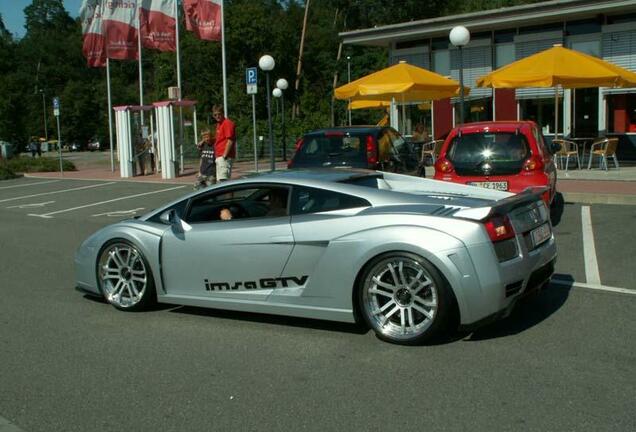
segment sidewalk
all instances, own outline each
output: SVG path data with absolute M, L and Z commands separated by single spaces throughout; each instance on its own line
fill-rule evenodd
M 607 171 L 596 169 L 571 169 L 567 171 L 558 170 L 557 191 L 563 194 L 565 202 L 570 202 L 592 204 L 623 204 L 636 205 L 636 167 L 622 167 L 618 169 L 611 169 Z M 198 167 L 192 164 L 184 166 L 184 174 L 174 179 L 163 180 L 160 174 L 155 174 L 123 179 L 119 176 L 118 165 L 114 173 L 110 169 L 110 165 L 104 158 L 105 153 L 92 155 L 86 154 L 81 156 L 81 160 L 75 161 L 78 171 L 64 173 L 63 178 L 73 179 L 147 182 L 173 184 L 194 184 Z M 254 161 L 241 161 L 234 164 L 232 178 L 239 178 L 255 172 Z M 61 177 L 57 171 L 47 173 L 28 173 L 26 177 Z M 269 171 L 270 162 L 262 159 L 259 163 L 259 172 Z M 276 162 L 276 170 L 286 170 L 286 162 Z M 426 177 L 430 179 L 433 175 L 433 167 L 427 167 Z

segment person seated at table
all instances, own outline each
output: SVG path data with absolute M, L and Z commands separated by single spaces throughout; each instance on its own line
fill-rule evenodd
M 416 126 L 414 131 L 412 135 L 412 141 L 415 142 L 426 142 L 429 140 L 429 136 L 428 132 L 426 128 L 423 123 L 418 123 Z

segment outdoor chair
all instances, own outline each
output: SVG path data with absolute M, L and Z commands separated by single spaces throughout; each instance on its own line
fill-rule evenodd
M 616 168 L 619 169 L 619 164 L 616 155 L 616 151 L 618 143 L 618 138 L 602 138 L 594 142 L 591 147 L 590 152 L 588 165 L 588 169 L 591 169 L 594 156 L 599 156 L 599 168 L 604 168 L 607 172 L 608 168 L 607 161 L 608 157 L 612 157 Z
M 422 149 L 420 163 L 421 165 L 425 165 L 427 158 L 431 158 L 432 164 L 434 164 L 441 151 L 442 146 L 445 140 L 432 140 L 422 145 Z
M 577 162 L 578 168 L 581 169 L 580 157 L 577 143 L 569 140 L 561 139 L 554 139 L 553 143 L 559 144 L 561 146 L 560 150 L 556 153 L 557 163 L 557 167 L 559 167 L 559 163 L 561 163 L 561 170 L 563 166 L 563 160 L 565 157 L 565 171 L 567 171 L 569 166 L 569 161 L 570 157 L 575 158 Z

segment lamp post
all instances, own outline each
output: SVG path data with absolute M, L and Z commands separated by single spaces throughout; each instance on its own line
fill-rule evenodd
M 282 142 L 283 160 L 287 162 L 286 151 L 286 138 L 285 117 L 284 96 L 284 92 L 288 87 L 288 83 L 286 79 L 282 78 L 277 80 L 276 85 L 277 89 L 273 91 L 280 90 L 281 103 L 282 107 Z
M 460 124 L 464 122 L 464 94 L 463 71 L 463 58 L 462 47 L 468 44 L 470 40 L 470 33 L 466 27 L 462 26 L 455 26 L 450 32 L 449 37 L 451 44 L 458 48 L 459 52 L 459 70 L 460 92 Z
M 263 55 L 259 60 L 259 65 L 260 69 L 264 71 L 266 75 L 266 85 L 267 105 L 268 119 L 269 139 L 269 143 L 271 159 L 271 170 L 274 171 L 275 169 L 275 161 L 273 141 L 272 124 L 271 109 L 270 86 L 270 81 L 269 72 L 273 70 L 275 66 L 275 61 L 272 56 L 268 55 Z
M 348 81 L 349 84 L 351 81 L 351 56 L 348 55 L 346 58 L 347 60 Z M 350 127 L 352 125 L 351 112 L 350 105 L 350 101 L 349 99 L 348 110 L 348 123 Z
M 42 96 L 43 112 L 44 128 L 45 136 L 45 140 L 48 141 L 48 131 L 46 115 L 46 110 L 45 93 L 43 89 L 39 89 L 39 91 Z

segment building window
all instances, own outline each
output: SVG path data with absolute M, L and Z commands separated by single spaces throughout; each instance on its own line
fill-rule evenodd
M 515 61 L 516 56 L 514 43 L 501 43 L 495 45 L 495 68 L 497 69 L 511 63 Z
M 554 98 L 535 98 L 531 99 L 525 99 L 519 100 L 520 110 L 520 120 L 531 120 L 535 122 L 541 127 L 543 134 L 554 134 L 555 130 L 555 109 L 554 111 L 555 102 Z M 563 117 L 563 107 L 562 98 L 559 98 L 559 134 L 563 133 L 562 121 Z
M 466 100 L 464 104 L 464 113 L 465 117 L 464 122 L 467 123 L 471 122 L 490 121 L 493 119 L 492 108 L 493 102 L 491 97 L 485 97 L 483 98 Z M 460 104 L 458 101 L 455 105 L 455 125 L 460 124 Z
M 585 40 L 579 41 L 575 40 L 571 40 L 569 44 L 571 49 L 593 56 L 600 58 L 601 56 L 601 42 L 599 38 L 595 40 Z
M 443 76 L 449 76 L 451 67 L 450 66 L 450 54 L 449 50 L 438 50 L 433 52 L 433 71 Z
M 607 128 L 609 133 L 623 133 L 627 132 L 632 133 L 636 133 L 636 93 L 631 93 L 629 94 L 615 94 L 607 96 L 607 104 L 608 110 L 607 115 L 608 121 Z

